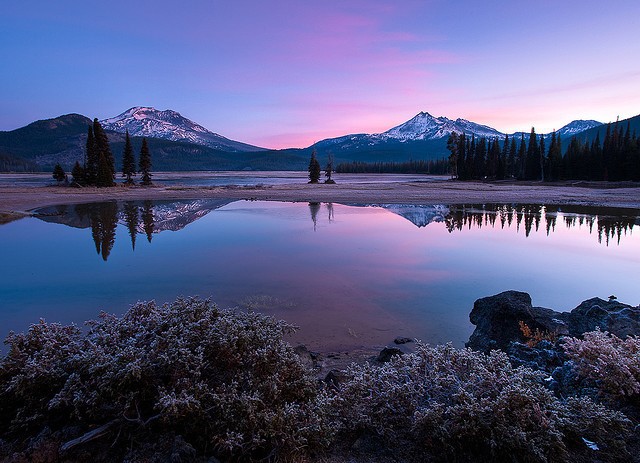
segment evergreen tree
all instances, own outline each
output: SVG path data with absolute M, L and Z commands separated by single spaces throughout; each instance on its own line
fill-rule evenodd
M 123 152 L 122 161 L 122 176 L 126 178 L 126 184 L 133 184 L 132 176 L 136 175 L 135 165 L 135 161 L 133 151 L 129 134 L 127 129 L 125 137 L 125 144 Z
M 548 172 L 547 176 L 549 181 L 556 181 L 561 178 L 562 156 L 558 142 L 557 136 L 555 130 L 552 135 L 548 153 Z
M 149 200 L 145 200 L 143 204 L 141 215 L 142 220 L 143 224 L 143 228 L 147 237 L 148 242 L 151 243 L 154 229 L 154 224 L 153 203 Z
M 77 160 L 71 172 L 72 176 L 72 182 L 79 185 L 83 185 L 85 182 L 85 172 L 83 168 Z
M 139 160 L 139 171 L 141 175 L 141 184 L 146 186 L 152 184 L 151 179 L 151 156 L 148 147 L 146 138 L 143 138 L 142 143 Z
M 113 186 L 113 180 L 107 159 L 104 152 L 100 152 L 99 156 L 98 167 L 98 175 L 96 183 L 97 187 L 109 187 Z
M 458 148 L 459 144 L 458 135 L 456 132 L 451 132 L 447 140 L 447 148 L 450 153 L 449 159 L 449 163 L 451 170 L 451 178 L 458 178 L 457 170 L 458 162 Z
M 135 250 L 135 246 L 139 221 L 139 209 L 134 202 L 128 201 L 124 203 L 124 212 L 126 224 L 128 229 L 131 241 L 132 246 L 132 250 Z
M 310 179 L 309 183 L 318 183 L 320 178 L 321 168 L 319 163 L 316 157 L 316 153 L 315 148 L 312 152 L 308 169 L 309 174 L 308 177 Z
M 65 180 L 66 174 L 65 172 L 59 163 L 57 163 L 54 168 L 52 176 L 57 182 L 61 182 Z
M 539 171 L 539 149 L 537 140 L 537 136 L 533 127 L 532 127 L 529 139 L 529 143 L 526 156 L 526 160 L 524 178 L 528 180 L 540 178 Z
M 335 182 L 331 177 L 333 170 L 333 163 L 334 165 L 333 155 L 329 154 L 327 164 L 325 170 L 325 176 L 326 178 L 325 183 L 328 184 L 335 184 Z
M 509 148 L 509 154 L 507 160 L 507 167 L 506 171 L 508 177 L 513 178 L 517 177 L 517 164 L 516 160 L 517 150 L 517 146 L 515 136 L 511 140 Z
M 539 148 L 539 157 L 540 179 L 543 183 L 545 179 L 545 166 L 547 162 L 546 157 L 546 152 L 544 136 L 541 133 L 540 137 Z
M 98 165 L 99 157 L 92 126 L 89 125 L 86 146 L 86 157 L 84 169 L 85 171 L 85 184 L 94 186 L 97 184 L 98 170 Z
M 526 144 L 524 134 L 522 134 L 518 150 L 517 159 L 517 168 L 516 170 L 518 179 L 525 179 L 526 161 Z
M 465 170 L 467 151 L 467 138 L 465 134 L 461 133 L 458 137 L 457 159 L 457 163 L 456 172 L 458 178 L 463 180 L 467 178 Z
M 93 133 L 98 156 L 98 171 L 97 175 L 98 179 L 98 186 L 113 186 L 113 182 L 115 178 L 115 163 L 113 155 L 112 155 L 107 136 L 96 117 L 93 122 Z M 107 169 L 103 172 L 100 172 L 101 169 Z M 100 160 L 104 156 L 104 161 Z

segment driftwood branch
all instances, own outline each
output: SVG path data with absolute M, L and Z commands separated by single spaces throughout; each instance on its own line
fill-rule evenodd
M 60 452 L 63 453 L 77 446 L 93 440 L 98 438 L 104 435 L 113 425 L 119 421 L 118 419 L 109 422 L 99 427 L 92 430 L 77 438 L 67 442 L 60 447 Z

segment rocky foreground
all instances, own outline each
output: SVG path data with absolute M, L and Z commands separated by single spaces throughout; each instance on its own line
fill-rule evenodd
M 0 460 L 14 462 L 105 462 L 140 461 L 219 462 L 223 461 L 404 462 L 410 463 L 427 461 L 594 462 L 638 461 L 640 409 L 640 340 L 637 335 L 640 308 L 593 298 L 566 314 L 532 306 L 529 294 L 510 291 L 476 301 L 470 318 L 477 327 L 464 350 L 447 345 L 432 347 L 418 343 L 412 353 L 390 348 L 368 363 L 354 364 L 319 381 L 315 376 L 307 349 L 294 348 L 283 339 L 293 327 L 260 314 L 219 309 L 209 301 L 182 298 L 171 304 L 138 303 L 121 317 L 105 315 L 89 323 L 88 331 L 41 322 L 27 332 L 8 336 L 9 353 L 0 359 Z M 398 338 L 398 346 L 409 340 Z

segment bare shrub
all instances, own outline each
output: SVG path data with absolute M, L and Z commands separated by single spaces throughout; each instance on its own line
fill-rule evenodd
M 591 332 L 584 333 L 583 339 L 573 338 L 565 338 L 563 345 L 566 354 L 574 363 L 574 367 L 578 374 L 594 381 L 600 393 L 615 399 L 637 397 L 640 393 L 640 338 L 636 336 L 629 336 L 624 340 L 605 331 L 596 330 Z
M 294 329 L 290 325 L 259 314 L 222 310 L 208 301 L 193 299 L 179 299 L 173 303 L 160 307 L 152 302 L 136 304 L 121 318 L 102 313 L 97 321 L 88 322 L 89 331 L 82 336 L 76 328 L 40 322 L 24 334 L 8 336 L 9 352 L 0 365 L 0 391 L 3 396 L 0 428 L 1 434 L 34 433 L 45 427 L 59 428 L 64 424 L 85 432 L 102 425 L 111 425 L 111 439 L 117 438 L 123 446 L 149 432 L 178 434 L 200 451 L 207 449 L 219 455 L 255 457 L 292 454 L 307 447 L 319 446 L 331 435 L 322 418 L 325 396 L 282 336 Z
M 384 366 L 354 365 L 348 370 L 349 378 L 340 391 L 340 401 L 335 403 L 336 415 L 340 417 L 342 432 L 353 435 L 370 433 L 381 437 L 388 445 L 422 458 L 451 459 L 468 457 L 506 461 L 565 461 L 568 457 L 567 445 L 579 445 L 582 437 L 598 442 L 601 446 L 616 445 L 628 422 L 623 415 L 608 410 L 586 399 L 580 399 L 580 407 L 573 400 L 561 401 L 540 384 L 540 374 L 525 368 L 513 368 L 506 354 L 496 351 L 484 354 L 465 349 L 455 349 L 450 344 L 433 348 L 419 343 L 415 353 L 396 357 Z

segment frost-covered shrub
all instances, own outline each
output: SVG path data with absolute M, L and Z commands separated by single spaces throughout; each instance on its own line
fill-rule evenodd
M 600 393 L 615 399 L 637 397 L 640 393 L 640 338 L 636 336 L 630 336 L 623 340 L 616 336 L 605 331 L 596 330 L 596 331 L 584 333 L 583 339 L 573 338 L 565 338 L 563 346 L 566 354 L 574 363 L 575 370 L 579 375 L 594 381 Z
M 348 379 L 341 388 L 339 401 L 335 402 L 335 413 L 340 419 L 343 432 L 349 434 L 374 434 L 380 436 L 387 445 L 421 458 L 449 459 L 462 458 L 488 459 L 504 461 L 562 461 L 566 459 L 568 446 L 585 447 L 582 437 L 598 443 L 602 447 L 615 447 L 627 423 L 623 415 L 608 410 L 584 398 L 561 401 L 540 384 L 540 374 L 528 369 L 512 367 L 506 354 L 496 351 L 486 355 L 466 349 L 455 349 L 450 345 L 431 347 L 419 343 L 415 353 L 396 357 L 385 366 L 350 366 Z
M 153 302 L 136 304 L 121 318 L 105 314 L 90 323 L 88 333 L 82 334 L 75 328 L 43 323 L 33 326 L 28 333 L 8 336 L 9 352 L 0 365 L 0 392 L 2 396 L 0 434 L 36 433 L 44 427 L 76 426 L 78 435 L 102 425 L 125 447 L 151 433 L 179 435 L 200 451 L 245 458 L 276 454 L 290 454 L 309 446 L 318 446 L 331 435 L 321 416 L 326 398 L 283 337 L 292 330 L 291 326 L 263 315 L 220 309 L 210 302 L 196 299 L 180 299 L 171 304 L 160 307 Z

